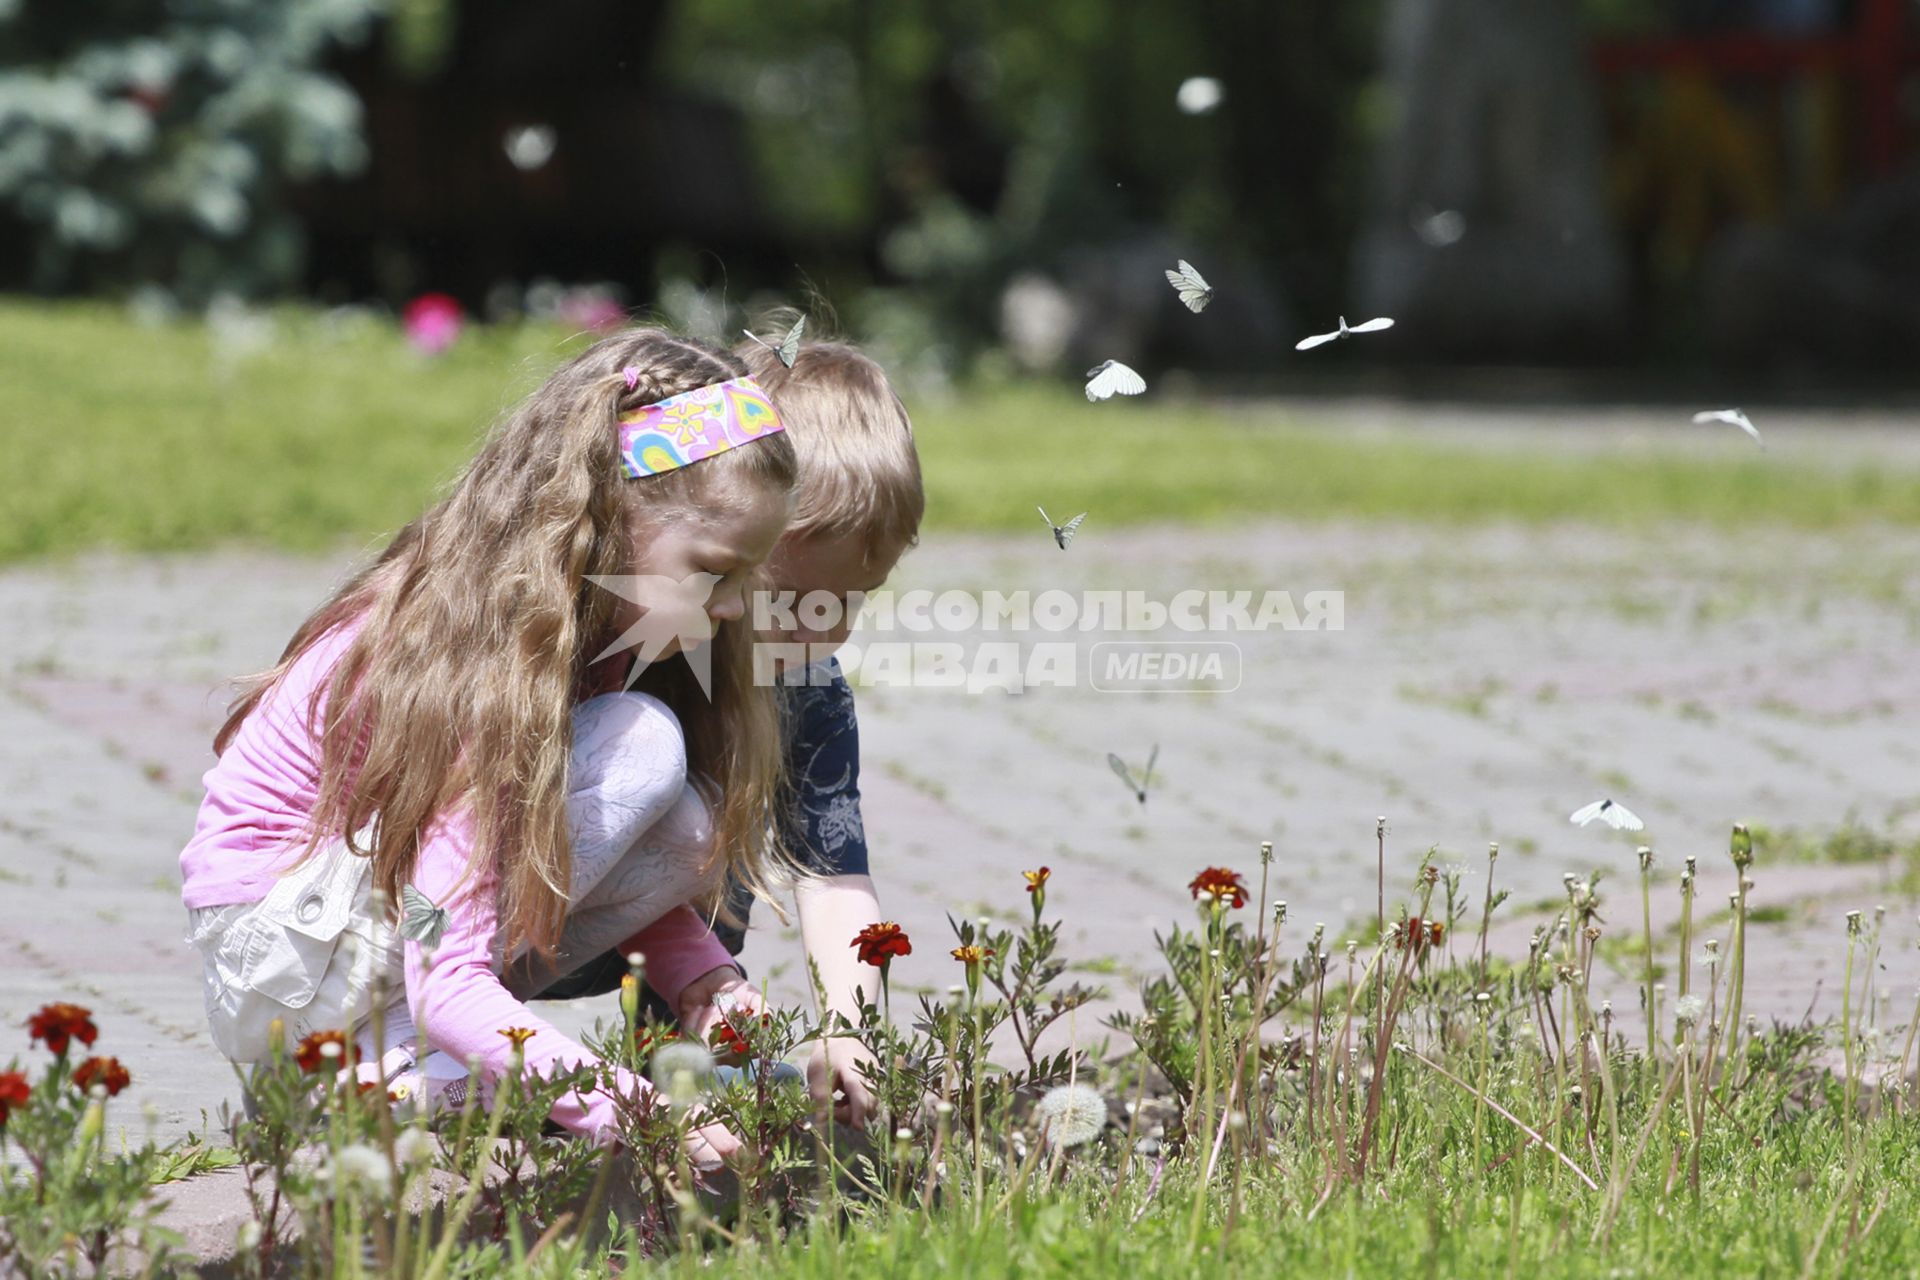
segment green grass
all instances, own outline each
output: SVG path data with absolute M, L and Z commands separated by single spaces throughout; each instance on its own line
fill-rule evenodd
M 1185 1213 L 1191 1184 L 1171 1175 L 1152 1209 L 1136 1224 L 1129 1221 L 1143 1199 L 1141 1176 L 1114 1194 L 1089 1177 L 1059 1196 L 1023 1201 L 975 1228 L 963 1210 L 927 1216 L 904 1214 L 869 1229 L 844 1234 L 822 1225 L 783 1249 L 723 1250 L 704 1259 L 686 1256 L 658 1268 L 659 1273 L 780 1280 L 836 1280 L 840 1277 L 1156 1277 L 1297 1275 L 1383 1278 L 1495 1276 L 1552 1277 L 1692 1276 L 1905 1275 L 1920 1237 L 1913 1194 L 1893 1185 L 1920 1172 L 1915 1148 L 1902 1144 L 1875 1153 L 1884 1182 L 1839 1213 L 1821 1236 L 1836 1199 L 1847 1197 L 1845 1160 L 1824 1143 L 1780 1142 L 1757 1181 L 1714 1178 L 1695 1201 L 1681 1185 L 1663 1197 L 1656 1177 L 1624 1216 L 1609 1247 L 1592 1244 L 1582 1195 L 1544 1187 L 1551 1173 L 1492 1193 L 1472 1191 L 1469 1174 L 1444 1162 L 1405 1168 L 1374 1193 L 1337 1195 L 1309 1219 L 1320 1188 L 1282 1171 L 1250 1187 L 1242 1216 L 1229 1235 L 1212 1214 L 1197 1244 L 1190 1244 Z
M 374 540 L 412 517 L 457 471 L 491 420 L 579 342 L 548 327 L 476 328 L 442 359 L 415 356 L 386 324 L 332 325 L 316 311 L 277 310 L 274 343 L 222 369 L 206 329 L 194 323 L 137 326 L 117 306 L 0 302 L 0 442 L 11 462 L 0 482 L 0 561 L 100 547 L 171 550 L 240 542 L 304 550 Z M 930 530 L 1034 530 L 1036 499 L 1056 510 L 1091 510 L 1104 527 L 1156 521 L 1222 522 L 1247 518 L 1574 521 L 1624 525 L 1663 520 L 1824 528 L 1859 522 L 1920 523 L 1920 472 L 1877 467 L 1807 471 L 1752 453 L 1711 460 L 1653 452 L 1592 461 L 1535 450 L 1518 436 L 1510 449 L 1449 448 L 1396 437 L 1357 439 L 1314 426 L 1310 419 L 1257 405 L 1225 407 L 1150 395 L 1144 402 L 1088 405 L 1071 384 L 979 388 L 950 401 L 914 405 L 929 487 Z

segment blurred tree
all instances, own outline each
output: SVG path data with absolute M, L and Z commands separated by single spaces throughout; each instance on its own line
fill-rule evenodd
M 983 0 L 804 0 L 771 6 L 749 0 L 705 0 L 674 7 L 658 70 L 686 88 L 727 97 L 750 122 L 759 172 L 793 244 L 806 245 L 814 279 L 830 285 L 835 274 L 913 284 L 917 303 L 933 311 L 925 327 L 961 345 L 992 340 L 1001 291 L 1014 270 L 1057 268 L 1061 256 L 1151 233 L 1177 240 L 1197 259 L 1236 261 L 1287 292 L 1331 308 L 1366 185 L 1364 94 L 1374 55 L 1378 0 L 1150 0 L 1122 5 L 1085 0 L 1014 6 Z M 1181 83 L 1211 75 L 1224 91 L 1218 109 L 1189 115 L 1175 105 Z
M 289 182 L 352 171 L 365 161 L 358 100 L 338 80 L 316 69 L 329 45 L 363 37 L 383 0 L 109 0 L 0 0 L 0 282 L 45 291 L 111 288 L 154 282 L 195 304 L 221 291 L 258 294 L 285 289 L 300 280 L 302 235 L 282 196 Z

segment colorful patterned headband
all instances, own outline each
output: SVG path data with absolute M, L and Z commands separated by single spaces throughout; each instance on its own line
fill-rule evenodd
M 630 479 L 654 475 L 680 468 L 785 429 L 768 395 L 750 375 L 689 391 L 622 414 L 619 419 L 619 442 L 622 470 Z

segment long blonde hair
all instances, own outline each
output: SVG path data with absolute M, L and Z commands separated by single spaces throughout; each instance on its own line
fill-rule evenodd
M 222 754 L 246 717 L 307 650 L 333 629 L 365 614 L 366 624 L 342 653 L 325 688 L 324 726 L 309 725 L 322 742 L 319 790 L 301 857 L 309 857 L 325 840 L 359 832 L 377 817 L 370 848 L 376 884 L 397 904 L 427 832 L 462 810 L 472 826 L 471 882 L 491 870 L 508 954 L 522 941 L 549 950 L 558 939 L 570 898 L 571 846 L 566 803 L 573 715 L 588 664 L 613 640 L 618 599 L 587 576 L 633 574 L 635 528 L 791 491 L 797 470 L 792 446 L 782 433 L 659 476 L 628 480 L 619 468 L 616 421 L 621 412 L 746 373 L 733 354 L 655 329 L 637 328 L 603 339 L 567 363 L 498 423 L 446 497 L 401 530 L 383 551 L 304 621 L 273 668 L 245 679 L 213 746 Z M 651 665 L 640 687 L 661 697 L 681 718 L 691 774 L 704 775 L 716 792 L 715 847 L 735 877 L 763 895 L 780 856 L 767 833 L 783 773 L 774 693 L 752 680 L 748 629 L 723 623 L 712 642 L 711 700 L 678 657 Z M 639 374 L 630 389 L 623 368 Z

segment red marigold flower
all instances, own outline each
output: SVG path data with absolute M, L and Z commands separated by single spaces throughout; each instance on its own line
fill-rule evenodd
M 883 968 L 894 958 L 911 954 L 911 940 L 896 922 L 881 922 L 867 926 L 856 935 L 849 945 L 857 949 L 857 958 L 862 963 Z
M 83 1091 L 89 1091 L 96 1084 L 103 1086 L 109 1097 L 115 1096 L 131 1084 L 130 1073 L 116 1057 L 96 1057 L 88 1058 L 77 1067 L 73 1074 L 73 1082 Z
M 644 1026 L 636 1028 L 635 1035 L 636 1051 L 643 1057 L 649 1057 L 656 1050 L 666 1044 L 678 1041 L 682 1038 L 677 1031 L 669 1028 L 656 1029 Z
M 1030 894 L 1043 891 L 1051 875 L 1050 868 L 1043 866 L 1036 871 L 1022 871 L 1022 875 L 1027 880 L 1026 891 Z
M 0 1127 L 4 1127 L 13 1107 L 23 1106 L 30 1100 L 31 1087 L 26 1075 L 16 1071 L 0 1072 Z
M 329 1044 L 337 1045 L 341 1053 L 335 1064 L 336 1068 L 345 1066 L 347 1057 L 352 1051 L 342 1030 L 324 1030 L 311 1033 L 300 1041 L 295 1051 L 295 1061 L 302 1071 L 310 1074 L 320 1071 L 326 1063 L 325 1046 Z
M 722 1017 L 709 1032 L 710 1047 L 721 1054 L 746 1054 L 751 1052 L 751 1043 L 731 1018 Z M 771 1027 L 773 1020 L 771 1013 L 762 1013 L 757 1021 L 762 1029 Z
M 48 1048 L 57 1055 L 65 1053 L 71 1040 L 76 1040 L 89 1048 L 99 1036 L 89 1009 L 71 1003 L 57 1002 L 45 1005 L 30 1018 L 27 1025 L 32 1039 L 44 1041 Z
M 1408 919 L 1398 945 L 1403 950 L 1412 947 L 1416 952 L 1430 946 L 1438 946 L 1443 942 L 1445 931 L 1445 922 L 1414 916 Z
M 1226 868 L 1210 867 L 1204 869 L 1190 882 L 1189 887 L 1194 899 L 1198 900 L 1203 893 L 1218 903 L 1225 903 L 1235 908 L 1243 908 L 1247 901 L 1246 887 L 1241 875 Z

